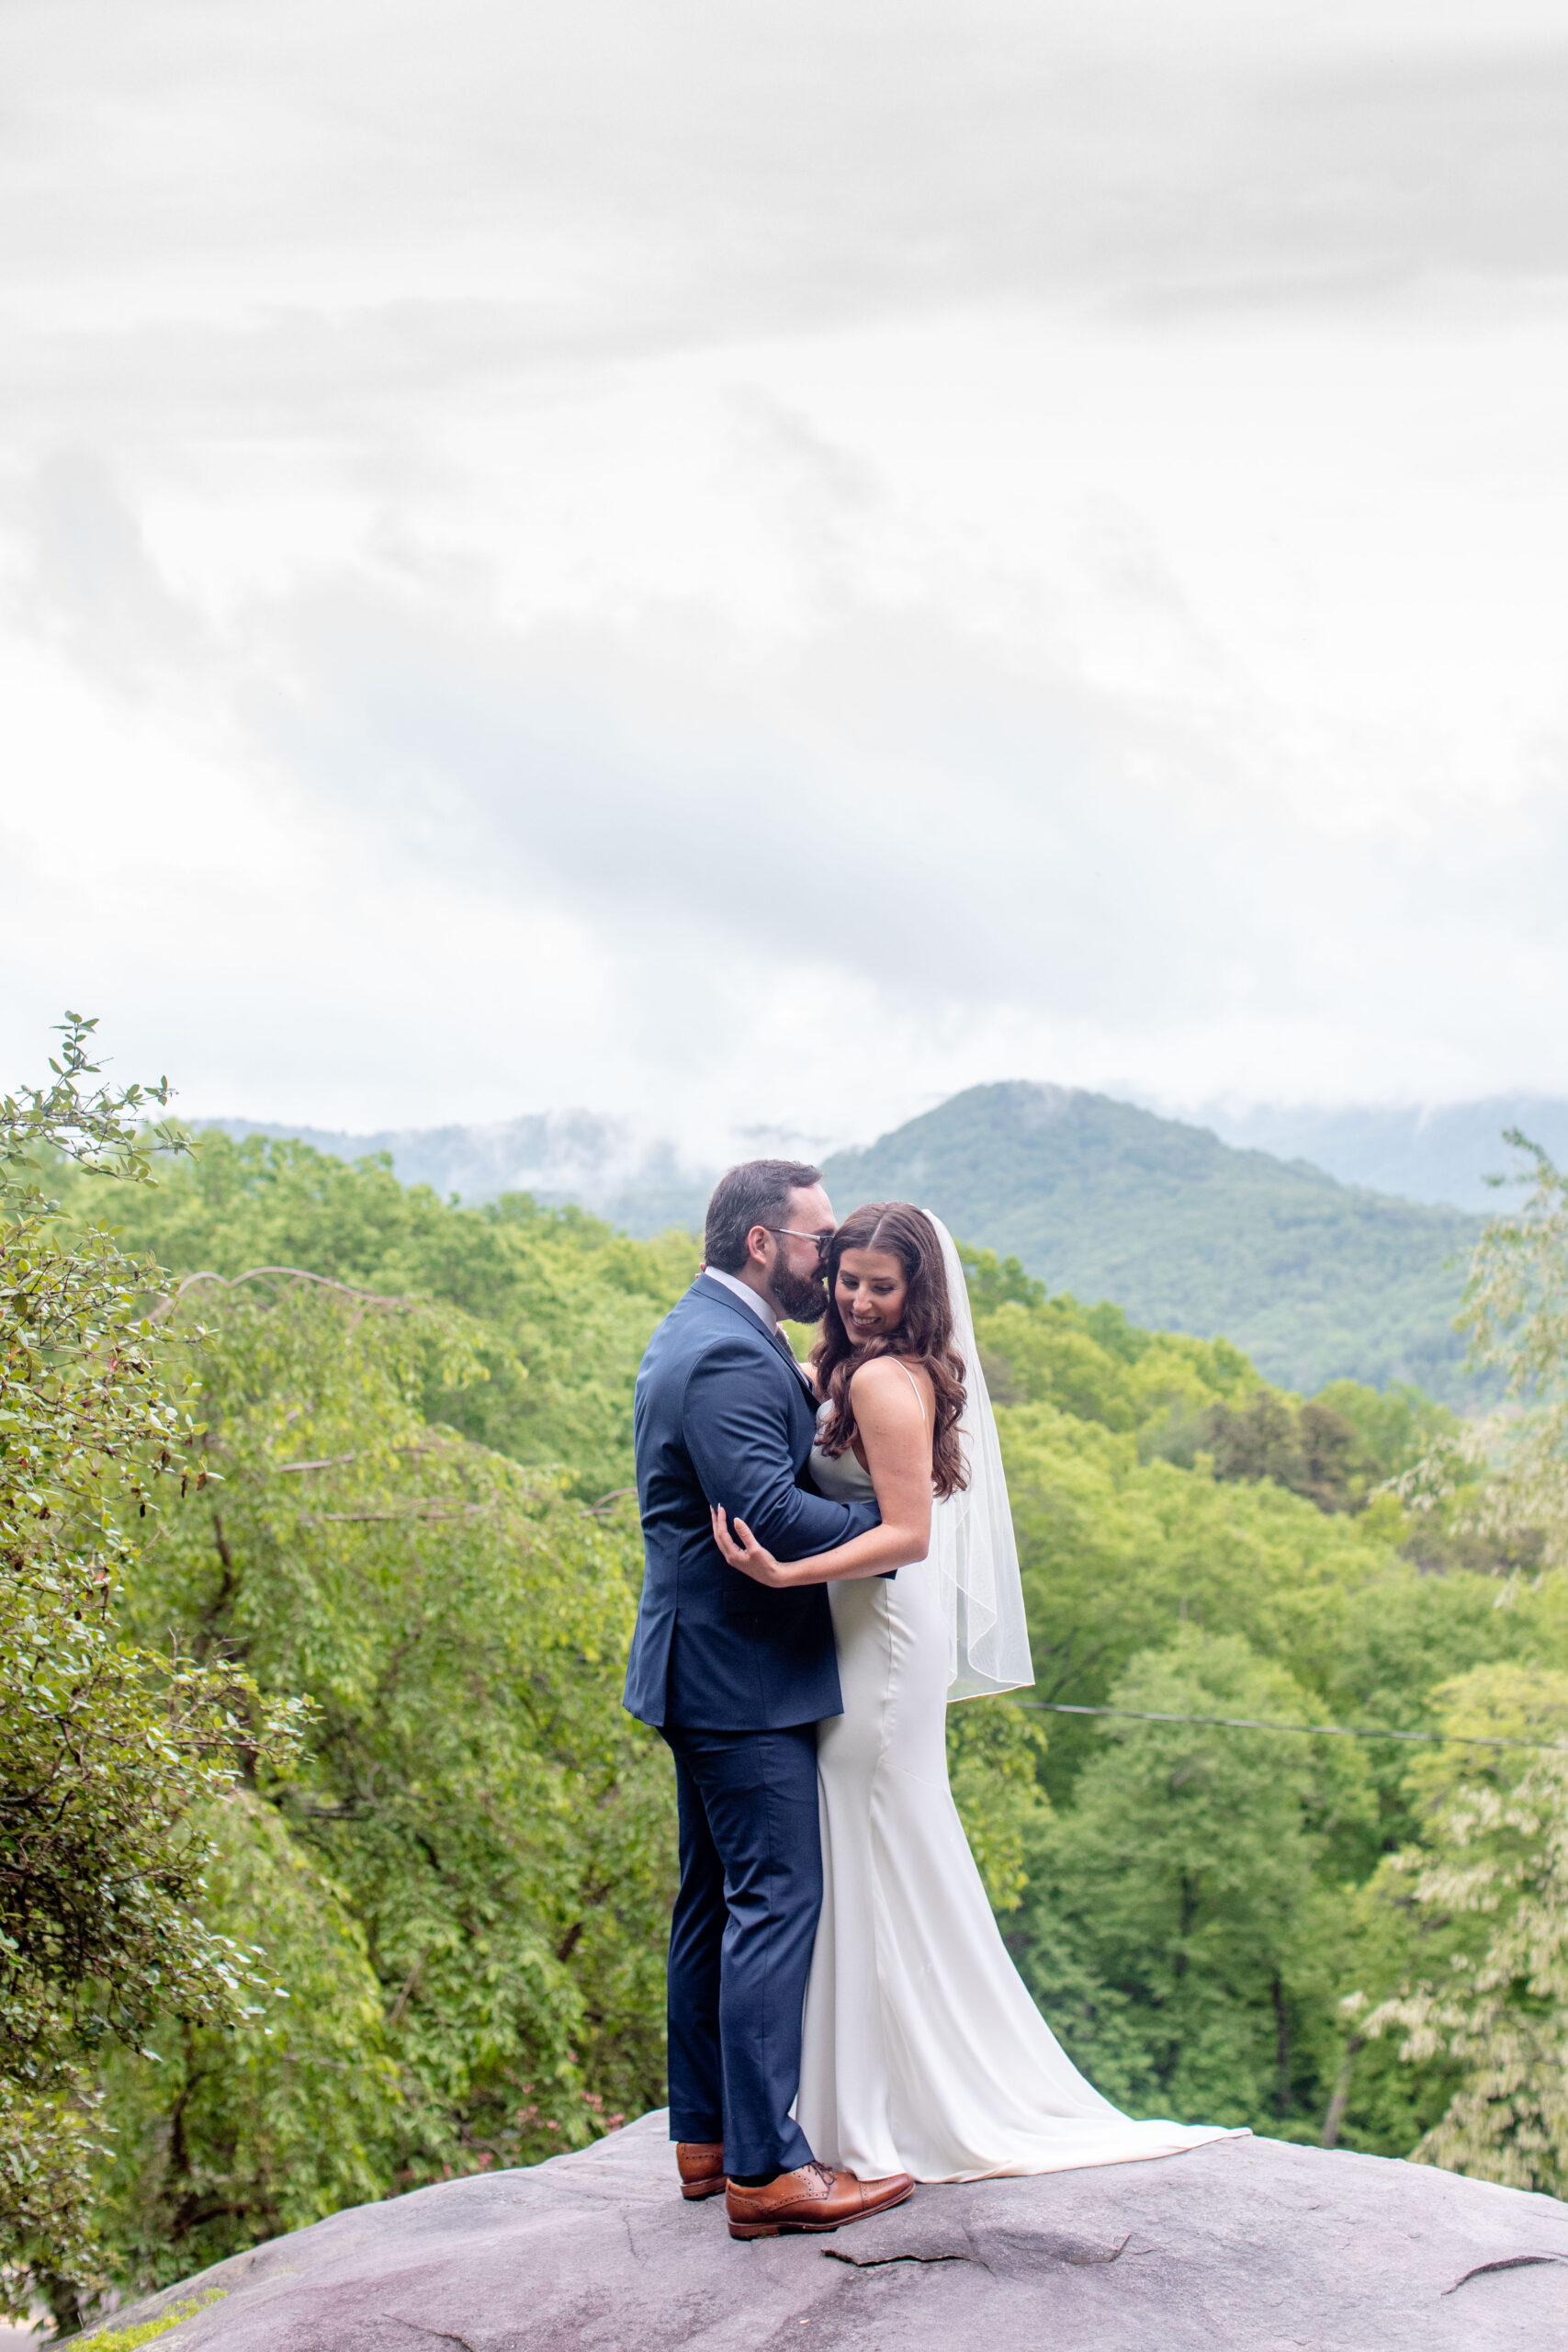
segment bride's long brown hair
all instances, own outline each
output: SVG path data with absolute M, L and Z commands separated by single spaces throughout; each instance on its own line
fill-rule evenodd
M 933 1494 L 943 1499 L 968 1485 L 956 1428 L 964 1400 L 965 1364 L 953 1346 L 953 1313 L 939 1237 L 929 1216 L 912 1204 L 874 1203 L 856 1209 L 836 1230 L 828 1257 L 829 1300 L 823 1329 L 811 1353 L 820 1392 L 831 1408 L 816 1441 L 826 1455 L 840 1456 L 857 1434 L 849 1385 L 859 1366 L 874 1357 L 890 1354 L 923 1366 L 931 1381 L 934 1399 L 932 1461 Z M 861 1342 L 852 1340 L 837 1305 L 836 1287 L 840 1260 L 847 1250 L 874 1250 L 895 1255 L 906 1276 L 908 1288 L 900 1321 L 892 1332 Z

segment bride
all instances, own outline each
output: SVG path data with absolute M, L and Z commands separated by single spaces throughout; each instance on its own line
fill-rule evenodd
M 897 1202 L 860 1207 L 838 1229 L 829 1250 L 828 1314 L 812 1358 L 820 1407 L 810 1472 L 820 1493 L 840 1500 L 876 1498 L 885 1525 L 917 1532 L 926 1556 L 891 1577 L 856 1565 L 857 1544 L 795 1563 L 780 1562 L 716 1510 L 714 1536 L 730 1565 L 769 1587 L 829 1583 L 844 1711 L 819 1724 L 818 1753 L 824 1894 L 807 2000 L 797 2118 L 818 2158 L 866 2178 L 905 2172 L 927 2183 L 1038 2173 L 1168 2155 L 1227 2135 L 1222 2129 L 1125 2118 L 1075 2069 L 1037 2009 L 1006 1951 L 949 1790 L 944 1712 L 949 1702 L 1033 1683 L 1004 1473 L 957 1252 L 947 1231 L 918 1207 Z

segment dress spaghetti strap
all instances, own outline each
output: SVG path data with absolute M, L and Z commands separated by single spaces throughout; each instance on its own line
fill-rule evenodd
M 906 1374 L 916 1395 L 923 1423 L 925 1419 L 924 1403 L 919 1385 L 907 1363 L 896 1358 L 900 1363 Z

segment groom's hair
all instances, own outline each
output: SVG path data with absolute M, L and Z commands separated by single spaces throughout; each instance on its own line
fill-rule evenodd
M 739 1273 L 747 1261 L 747 1237 L 755 1226 L 778 1227 L 785 1222 L 789 1196 L 794 1191 L 809 1189 L 821 1182 L 821 1170 L 810 1164 L 767 1158 L 730 1168 L 720 1180 L 707 1206 L 704 1257 L 708 1266 L 731 1274 Z

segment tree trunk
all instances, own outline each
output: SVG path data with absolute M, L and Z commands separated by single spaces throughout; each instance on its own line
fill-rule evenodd
M 1348 2102 L 1356 2056 L 1364 2046 L 1364 2037 L 1353 2035 L 1347 2045 L 1345 2054 L 1336 2078 L 1325 2120 L 1321 2139 L 1321 2146 L 1331 2149 L 1337 2146 Z

